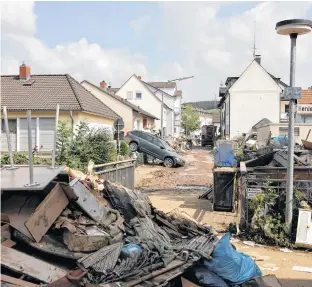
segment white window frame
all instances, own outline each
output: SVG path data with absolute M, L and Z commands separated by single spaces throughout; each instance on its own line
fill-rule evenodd
M 142 92 L 140 91 L 136 91 L 135 99 L 137 100 L 141 100 L 143 97 Z M 141 95 L 141 96 L 139 99 L 137 96 L 138 93 L 142 94 Z
M 133 91 L 127 91 L 127 99 L 129 100 L 133 100 Z M 131 96 L 129 96 L 130 94 L 131 92 Z

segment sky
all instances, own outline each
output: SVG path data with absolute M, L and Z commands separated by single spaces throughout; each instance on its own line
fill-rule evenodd
M 178 86 L 183 92 L 184 101 L 201 101 L 218 99 L 218 87 L 230 76 L 239 76 L 253 60 L 254 33 L 256 40 L 256 54 L 260 54 L 263 67 L 270 73 L 288 83 L 289 77 L 290 39 L 275 32 L 276 22 L 287 19 L 296 18 L 312 19 L 312 2 L 24 2 L 18 3 L 1 3 L 1 74 L 18 74 L 18 68 L 23 61 L 31 67 L 32 74 L 70 74 L 79 81 L 87 80 L 97 85 L 103 80 L 111 83 L 112 87 L 119 87 L 134 73 L 145 81 L 164 81 L 194 75 L 193 79 L 177 82 Z M 297 51 L 296 85 L 305 88 L 312 86 L 312 51 L 312 33 L 298 38 Z

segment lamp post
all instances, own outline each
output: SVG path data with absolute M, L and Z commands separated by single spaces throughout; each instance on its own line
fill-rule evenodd
M 294 158 L 294 119 L 296 104 L 296 100 L 302 96 L 297 93 L 296 95 L 295 82 L 295 75 L 296 53 L 296 44 L 297 36 L 309 33 L 312 29 L 312 21 L 308 20 L 300 19 L 293 19 L 281 21 L 276 24 L 276 29 L 278 34 L 290 36 L 291 40 L 291 46 L 290 69 L 290 87 L 285 94 L 289 100 L 289 114 L 288 137 L 288 161 L 287 174 L 286 197 L 286 231 L 289 236 L 291 233 L 291 229 L 293 213 L 293 180 Z

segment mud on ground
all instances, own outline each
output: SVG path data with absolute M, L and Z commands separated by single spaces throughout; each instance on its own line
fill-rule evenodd
M 158 209 L 168 212 L 176 208 L 188 214 L 201 223 L 208 224 L 214 227 L 217 231 L 224 232 L 229 223 L 236 222 L 235 214 L 227 212 L 213 212 L 212 205 L 208 200 L 197 198 L 205 192 L 196 188 L 189 190 L 181 189 L 180 185 L 191 185 L 206 186 L 213 183 L 213 157 L 211 153 L 208 149 L 198 148 L 186 153 L 183 156 L 187 163 L 185 167 L 169 169 L 162 166 L 152 166 L 154 165 L 141 166 L 136 169 L 136 179 L 135 177 L 136 188 L 148 193 L 153 205 Z M 284 287 L 312 287 L 312 273 L 308 273 L 292 271 L 293 265 L 312 267 L 312 254 L 307 252 L 301 252 L 283 253 L 277 248 L 257 246 L 253 247 L 245 245 L 240 240 L 234 240 L 234 244 L 238 250 L 253 257 L 264 274 L 275 274 L 281 282 Z

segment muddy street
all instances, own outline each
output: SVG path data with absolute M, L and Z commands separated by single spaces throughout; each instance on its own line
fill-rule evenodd
M 201 223 L 213 226 L 221 235 L 230 223 L 234 223 L 236 220 L 235 214 L 230 212 L 213 212 L 211 201 L 197 198 L 205 192 L 205 187 L 213 183 L 213 154 L 207 149 L 198 148 L 183 155 L 187 163 L 185 167 L 170 169 L 160 166 L 147 165 L 136 168 L 136 188 L 148 193 L 153 205 L 164 212 L 168 212 L 176 208 L 188 214 Z M 303 266 L 312 267 L 312 254 L 308 252 L 295 251 L 290 253 L 281 252 L 278 247 L 248 246 L 241 241 L 234 239 L 233 243 L 239 251 L 252 256 L 264 274 L 274 274 L 280 279 L 283 286 L 289 287 L 302 286 L 307 287 L 312 286 L 312 274 L 292 270 L 292 266 Z

